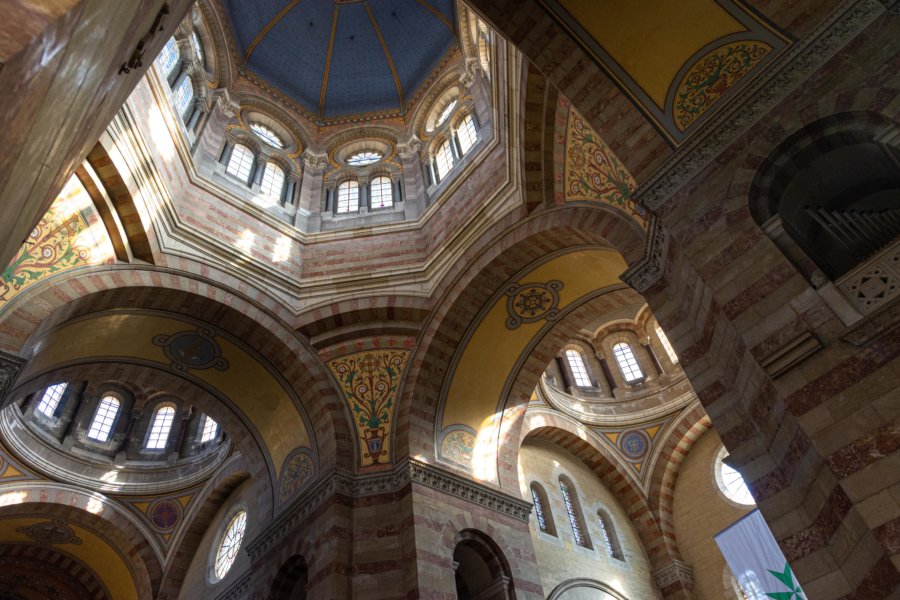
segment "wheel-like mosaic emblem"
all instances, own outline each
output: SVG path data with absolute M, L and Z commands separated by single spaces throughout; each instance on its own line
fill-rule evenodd
M 227 369 L 229 365 L 228 360 L 221 356 L 221 350 L 215 339 L 213 331 L 205 328 L 198 328 L 197 330 L 180 332 L 170 335 L 165 334 L 155 336 L 152 341 L 156 345 L 162 347 L 164 353 L 171 362 L 171 368 L 180 371 L 186 371 L 191 369 L 200 370 L 212 368 L 223 371 Z
M 48 546 L 63 544 L 82 545 L 82 540 L 78 538 L 65 520 L 61 519 L 54 519 L 47 522 L 39 523 L 26 527 L 17 528 L 18 532 L 23 533 L 39 545 Z
M 644 431 L 634 430 L 622 433 L 618 438 L 617 443 L 620 450 L 629 461 L 640 461 L 645 457 L 650 446 L 650 440 L 648 436 Z
M 154 526 L 162 530 L 168 530 L 173 528 L 178 523 L 181 513 L 181 507 L 177 502 L 167 499 L 163 499 L 152 504 L 148 511 L 149 517 Z
M 564 287 L 562 281 L 552 280 L 546 283 L 531 283 L 520 285 L 512 285 L 506 290 L 508 318 L 505 325 L 509 330 L 514 330 L 524 323 L 530 323 L 542 320 L 552 321 L 559 315 L 559 291 Z

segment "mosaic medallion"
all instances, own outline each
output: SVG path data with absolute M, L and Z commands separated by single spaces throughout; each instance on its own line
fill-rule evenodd
M 148 515 L 154 526 L 162 530 L 168 530 L 174 528 L 180 519 L 181 511 L 181 507 L 177 502 L 167 499 L 163 499 L 152 504 L 148 510 Z
M 636 430 L 624 432 L 618 436 L 617 445 L 619 449 L 629 461 L 640 461 L 645 457 L 650 446 L 650 441 L 649 437 L 644 431 Z
M 171 362 L 171 367 L 177 371 L 200 370 L 212 368 L 222 371 L 226 370 L 229 365 L 228 360 L 221 356 L 221 349 L 216 341 L 212 330 L 205 328 L 198 328 L 197 330 L 180 332 L 170 335 L 158 335 L 153 338 L 153 344 L 162 347 L 164 353 Z
M 283 470 L 279 487 L 279 501 L 282 502 L 294 495 L 313 475 L 315 466 L 311 456 L 301 451 L 297 451 L 288 458 Z
M 61 519 L 54 519 L 47 522 L 39 523 L 26 527 L 21 527 L 17 528 L 18 532 L 23 533 L 39 545 L 48 546 L 62 544 L 82 545 L 82 540 L 76 536 L 65 520 Z
M 511 330 L 517 329 L 522 323 L 530 323 L 544 320 L 551 321 L 559 315 L 559 292 L 564 286 L 562 282 L 557 280 L 552 280 L 546 283 L 532 283 L 509 286 L 505 293 L 507 297 L 507 311 L 509 316 L 506 322 L 506 327 Z

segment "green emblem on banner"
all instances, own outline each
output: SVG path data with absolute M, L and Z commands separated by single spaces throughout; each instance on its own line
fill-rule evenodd
M 791 591 L 777 592 L 767 592 L 766 595 L 775 600 L 805 600 L 799 585 L 795 583 L 793 574 L 789 564 L 785 562 L 785 567 L 783 572 L 768 570 L 768 572 L 786 586 Z

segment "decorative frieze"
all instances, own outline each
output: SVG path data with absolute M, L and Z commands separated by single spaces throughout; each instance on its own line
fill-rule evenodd
M 249 572 L 240 578 L 223 593 L 216 597 L 216 600 L 243 600 L 249 597 L 252 572 Z
M 640 293 L 644 293 L 664 276 L 668 253 L 669 235 L 658 219 L 654 217 L 650 223 L 643 256 L 640 260 L 628 268 L 621 277 L 623 281 Z
M 674 560 L 653 573 L 654 580 L 659 590 L 663 590 L 673 584 L 680 583 L 685 587 L 692 590 L 694 581 L 692 569 L 689 565 L 677 560 Z

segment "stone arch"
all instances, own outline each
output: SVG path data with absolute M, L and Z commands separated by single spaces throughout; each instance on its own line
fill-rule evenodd
M 20 517 L 33 518 L 37 516 L 63 520 L 92 532 L 116 552 L 130 573 L 139 600 L 150 600 L 157 597 L 163 573 L 162 552 L 151 542 L 152 534 L 119 504 L 98 493 L 83 491 L 74 487 L 47 481 L 29 481 L 0 486 L 0 495 L 5 499 L 4 506 L 0 507 L 0 519 Z M 103 565 L 82 556 L 82 560 L 97 573 L 104 573 Z
M 295 554 L 282 564 L 271 586 L 268 600 L 298 600 L 306 598 L 306 587 L 308 580 L 308 568 L 303 555 Z
M 491 538 L 476 530 L 466 529 L 458 533 L 453 555 L 456 579 L 457 595 L 461 600 L 489 599 L 504 600 L 514 600 L 516 596 L 508 560 L 499 546 Z

